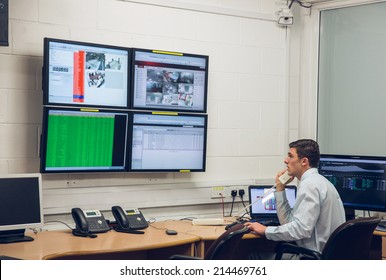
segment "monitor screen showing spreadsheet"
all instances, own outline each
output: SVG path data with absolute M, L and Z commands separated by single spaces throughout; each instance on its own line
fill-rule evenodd
M 128 113 L 123 111 L 114 111 L 88 110 L 72 108 L 48 108 L 44 108 L 43 125 L 43 134 L 41 148 L 41 172 L 46 173 L 69 172 L 99 172 L 126 171 L 126 154 L 128 123 L 129 121 Z
M 178 172 L 182 172 L 205 171 L 206 153 L 207 115 L 196 115 L 180 114 L 170 115 L 156 114 L 141 112 L 137 112 L 133 114 L 133 119 L 130 169 L 131 171 Z
M 320 159 L 319 168 L 319 173 L 328 179 L 336 188 L 342 200 L 344 207 L 353 209 L 375 211 L 386 211 L 386 157 L 361 156 L 341 155 L 332 155 L 322 154 Z
M 140 49 L 133 49 L 132 70 L 132 107 L 135 109 L 143 109 L 172 111 L 195 112 L 206 112 L 208 75 L 208 56 L 161 51 Z
M 44 101 L 44 105 L 60 105 L 106 107 L 128 108 L 129 104 L 129 72 L 131 51 L 127 48 L 82 42 L 78 42 L 47 38 L 44 38 L 44 45 L 43 89 Z

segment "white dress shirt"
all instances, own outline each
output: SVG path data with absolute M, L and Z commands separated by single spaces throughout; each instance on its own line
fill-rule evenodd
M 317 168 L 311 168 L 303 174 L 297 188 L 297 197 L 292 210 L 285 195 L 285 191 L 275 192 L 276 206 L 279 219 L 281 226 L 267 227 L 265 234 L 267 239 L 278 241 L 296 241 L 297 245 L 316 251 L 321 252 L 332 232 L 340 225 L 345 222 L 345 213 L 342 202 L 338 193 L 335 188 L 328 180 L 318 173 Z

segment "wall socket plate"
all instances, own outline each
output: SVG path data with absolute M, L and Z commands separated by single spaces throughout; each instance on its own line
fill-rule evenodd
M 224 197 L 225 199 L 225 186 L 214 186 L 213 185 L 212 190 L 211 198 L 220 198 Z

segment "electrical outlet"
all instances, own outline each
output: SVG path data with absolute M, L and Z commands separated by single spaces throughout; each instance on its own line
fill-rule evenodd
M 225 197 L 225 187 L 223 186 L 216 186 L 212 187 L 212 193 L 211 198 L 218 198 Z
M 248 194 L 248 187 L 243 186 L 239 186 L 237 189 L 237 194 L 239 197 L 242 192 L 243 194 L 244 201 L 246 198 L 247 200 Z

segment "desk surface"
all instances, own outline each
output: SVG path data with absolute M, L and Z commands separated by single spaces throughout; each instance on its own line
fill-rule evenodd
M 31 242 L 22 242 L 6 244 L 0 244 L 0 251 L 2 255 L 25 259 L 48 259 L 64 257 L 88 255 L 101 255 L 111 253 L 120 253 L 168 248 L 183 245 L 189 245 L 199 241 L 200 237 L 180 232 L 176 235 L 167 235 L 162 227 L 149 227 L 145 230 L 145 234 L 133 234 L 119 233 L 112 230 L 106 233 L 98 234 L 98 238 L 86 238 L 73 236 L 70 230 L 54 231 L 46 231 L 31 235 L 35 240 Z
M 379 236 L 386 237 L 386 232 L 382 231 L 379 231 L 375 230 L 374 233 L 374 235 Z
M 225 225 L 215 226 L 204 226 L 192 225 L 192 222 L 187 220 L 180 221 L 170 220 L 154 223 L 154 227 L 159 228 L 164 228 L 173 229 L 178 232 L 188 234 L 199 237 L 201 240 L 208 241 L 216 240 L 221 234 L 225 232 Z M 253 234 L 246 234 L 242 239 L 263 238 L 254 234 Z
M 35 239 L 31 242 L 24 242 L 5 244 L 0 244 L 0 254 L 17 258 L 34 260 L 43 259 L 79 258 L 92 259 L 90 256 L 100 256 L 103 260 L 110 254 L 115 254 L 112 259 L 122 258 L 123 259 L 160 259 L 167 258 L 171 254 L 194 254 L 194 246 L 198 245 L 199 256 L 203 256 L 207 247 L 212 241 L 216 239 L 225 231 L 224 226 L 193 226 L 190 221 L 175 221 L 169 220 L 151 224 L 148 228 L 144 230 L 145 234 L 137 235 L 133 234 L 119 233 L 112 230 L 106 233 L 98 234 L 98 238 L 86 238 L 73 236 L 70 230 L 52 231 L 47 231 L 29 235 Z M 246 241 L 251 241 L 256 240 L 264 243 L 269 241 L 262 237 L 251 234 L 247 234 L 242 238 Z M 178 235 L 166 235 L 165 229 L 172 229 L 177 231 Z M 386 237 L 386 232 L 375 231 L 374 235 L 380 237 Z M 129 253 L 133 253 L 130 258 Z

